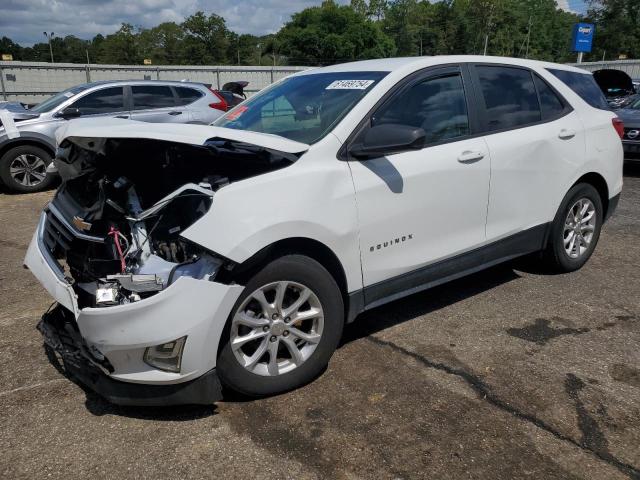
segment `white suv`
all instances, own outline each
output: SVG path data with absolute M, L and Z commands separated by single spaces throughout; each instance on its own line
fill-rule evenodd
M 59 304 L 38 324 L 48 347 L 58 351 L 69 373 L 116 404 L 210 403 L 220 398 L 221 384 L 249 396 L 269 395 L 303 385 L 323 371 L 340 339 L 344 324 L 367 309 L 519 256 L 540 251 L 550 266 L 563 273 L 579 269 L 593 253 L 603 223 L 615 209 L 622 186 L 622 128 L 589 73 L 568 66 L 509 58 L 457 56 L 374 60 L 311 70 L 283 79 L 226 114 L 212 126 L 152 124 L 118 120 L 72 121 L 58 136 L 57 167 L 64 182 L 44 212 L 24 261 Z

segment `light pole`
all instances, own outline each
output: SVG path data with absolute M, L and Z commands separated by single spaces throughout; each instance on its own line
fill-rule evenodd
M 54 60 L 52 48 L 52 39 L 54 36 L 54 32 L 51 32 L 50 34 L 45 31 L 43 33 L 48 40 L 50 52 L 51 59 L 51 63 L 54 63 Z

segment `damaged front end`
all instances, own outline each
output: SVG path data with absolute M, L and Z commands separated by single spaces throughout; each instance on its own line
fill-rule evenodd
M 69 136 L 60 143 L 55 162 L 63 181 L 53 199 L 45 208 L 25 259 L 25 264 L 58 302 L 58 306 L 46 314 L 38 327 L 50 349 L 55 350 L 75 377 L 115 403 L 128 404 L 162 405 L 180 403 L 205 403 L 215 400 L 220 390 L 215 371 L 217 346 L 227 319 L 243 287 L 231 281 L 234 262 L 182 237 L 182 233 L 205 216 L 215 200 L 216 192 L 229 184 L 291 165 L 297 158 L 296 154 L 222 138 L 209 139 L 201 145 L 150 138 L 102 138 Z M 154 387 L 156 394 L 142 393 L 140 384 Z
M 64 182 L 47 208 L 43 239 L 48 250 L 58 261 L 65 276 L 71 283 L 78 298 L 78 307 L 105 307 L 136 302 L 162 291 L 182 276 L 205 280 L 214 279 L 222 265 L 232 266 L 228 261 L 183 238 L 180 234 L 198 220 L 209 210 L 217 190 L 232 182 L 283 167 L 295 160 L 292 155 L 280 154 L 257 147 L 224 140 L 211 140 L 202 147 L 155 140 L 71 138 L 62 143 L 58 150 L 55 162 Z

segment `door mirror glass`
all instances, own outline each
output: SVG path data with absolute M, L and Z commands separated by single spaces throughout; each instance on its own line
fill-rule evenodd
M 75 107 L 68 107 L 64 109 L 59 113 L 59 116 L 65 119 L 69 119 L 76 118 L 81 116 L 81 110 Z
M 422 128 L 399 124 L 385 124 L 372 127 L 363 136 L 361 142 L 355 144 L 350 148 L 349 153 L 354 157 L 358 159 L 365 159 L 376 158 L 391 154 L 414 150 L 418 150 L 422 149 L 425 143 L 426 133 Z

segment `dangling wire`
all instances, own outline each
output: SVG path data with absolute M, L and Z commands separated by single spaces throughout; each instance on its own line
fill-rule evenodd
M 108 233 L 109 236 L 113 236 L 113 238 L 120 261 L 121 265 L 121 273 L 124 274 L 126 269 L 126 264 L 125 259 L 122 248 L 120 244 L 120 238 L 124 239 L 126 246 L 126 252 L 129 248 L 129 243 L 125 236 L 115 227 L 111 226 L 111 227 Z

